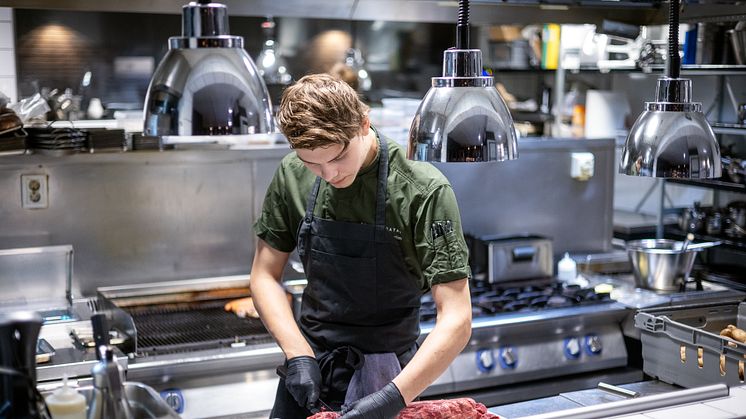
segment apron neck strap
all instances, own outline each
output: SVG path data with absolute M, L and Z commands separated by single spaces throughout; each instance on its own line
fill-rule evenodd
M 306 222 L 310 222 L 313 218 L 313 213 L 315 206 L 316 201 L 318 192 L 319 191 L 321 178 L 317 177 L 308 198 L 308 202 L 306 210 L 305 219 Z
M 386 203 L 388 168 L 388 146 L 386 140 L 384 139 L 379 140 L 376 134 L 376 141 L 378 141 L 380 149 L 379 158 L 378 176 L 376 206 L 376 217 L 375 222 L 376 226 L 385 228 Z

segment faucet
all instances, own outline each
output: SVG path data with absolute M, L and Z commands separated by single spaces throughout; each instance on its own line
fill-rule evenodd
M 114 357 L 112 348 L 107 345 L 102 345 L 97 348 L 100 361 L 92 368 L 93 384 L 94 389 L 89 403 L 87 419 L 134 419 L 123 385 L 123 375 L 121 370 Z

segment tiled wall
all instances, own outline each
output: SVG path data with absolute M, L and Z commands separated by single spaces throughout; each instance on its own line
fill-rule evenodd
M 11 102 L 17 101 L 16 63 L 15 58 L 13 20 L 12 8 L 4 8 L 0 7 L 0 92 L 10 97 Z

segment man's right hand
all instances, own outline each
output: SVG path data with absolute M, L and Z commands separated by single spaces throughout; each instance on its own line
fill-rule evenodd
M 321 375 L 317 360 L 313 357 L 304 355 L 291 358 L 287 362 L 287 375 L 285 379 L 285 383 L 286 387 L 299 405 L 313 412 L 318 411 L 316 407 L 320 395 Z

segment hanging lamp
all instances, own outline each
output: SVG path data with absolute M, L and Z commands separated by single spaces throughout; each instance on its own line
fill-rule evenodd
M 408 159 L 432 162 L 487 162 L 517 159 L 517 138 L 512 118 L 504 101 L 495 87 L 493 77 L 482 76 L 482 55 L 480 49 L 469 49 L 469 9 L 468 0 L 460 0 L 456 37 L 456 47 L 444 51 L 443 77 L 432 77 L 432 86 L 418 108 L 409 132 Z
M 678 48 L 679 18 L 679 0 L 670 0 L 668 52 L 666 75 L 657 81 L 656 102 L 646 102 L 644 111 L 638 118 L 627 137 L 620 162 L 619 172 L 626 175 L 671 178 L 700 179 L 720 177 L 722 172 L 719 147 L 714 134 L 702 111 L 702 103 L 692 101 L 692 80 L 680 78 L 680 60 Z

